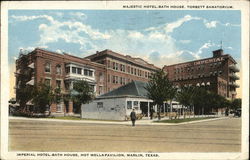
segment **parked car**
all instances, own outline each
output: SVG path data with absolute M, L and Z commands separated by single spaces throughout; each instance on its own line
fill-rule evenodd
M 241 109 L 237 109 L 235 112 L 235 115 L 233 116 L 240 117 L 241 117 Z
M 235 115 L 235 111 L 229 111 L 228 117 L 229 116 L 230 117 L 234 117 Z

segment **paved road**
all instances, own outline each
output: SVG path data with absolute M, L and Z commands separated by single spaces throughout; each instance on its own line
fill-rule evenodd
M 82 152 L 97 151 L 104 152 L 108 151 L 121 152 L 197 152 L 239 152 L 241 145 L 241 118 L 230 118 L 228 119 L 216 120 L 212 121 L 174 126 L 163 126 L 139 125 L 132 127 L 128 125 L 96 124 L 75 123 L 55 122 L 48 122 L 28 120 L 19 120 L 11 119 L 9 132 L 10 140 L 9 150 L 14 151 L 71 151 Z

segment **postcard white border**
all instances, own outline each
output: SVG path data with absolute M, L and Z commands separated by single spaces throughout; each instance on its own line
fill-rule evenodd
M 241 60 L 242 64 L 241 68 L 242 76 L 242 114 L 242 153 L 189 153 L 185 152 L 177 153 L 160 153 L 160 159 L 183 159 L 184 156 L 187 159 L 247 159 L 249 151 L 248 147 L 249 137 L 249 107 L 248 109 L 249 103 L 249 2 L 247 1 L 132 1 L 69 1 L 40 1 L 42 2 L 34 1 L 6 1 L 1 3 L 1 51 L 1 155 L 3 159 L 34 159 L 34 157 L 17 157 L 15 152 L 8 152 L 8 106 L 9 92 L 8 49 L 8 10 L 13 9 L 35 9 L 39 10 L 44 9 L 84 9 L 121 10 L 142 10 L 142 8 L 129 8 L 125 9 L 121 6 L 126 5 L 188 5 L 218 5 L 233 6 L 233 10 L 241 10 L 242 38 L 241 40 L 242 44 L 242 51 Z M 155 8 L 143 8 L 143 10 L 155 10 Z M 41 157 L 38 159 L 51 159 L 51 157 Z M 205 9 L 208 10 L 229 10 L 227 9 L 216 9 Z M 55 157 L 58 159 L 69 159 L 65 157 Z M 160 10 L 178 10 L 176 9 L 164 9 L 157 9 Z M 99 159 L 97 156 L 93 159 Z M 101 157 L 101 159 L 106 159 L 105 157 Z M 199 11 L 203 9 L 195 9 Z M 194 10 L 192 9 L 184 9 L 187 10 Z M 79 159 L 74 157 L 73 159 Z M 85 159 L 91 159 L 90 157 Z M 134 157 L 133 159 L 138 159 Z M 114 159 L 118 158 L 111 158 Z

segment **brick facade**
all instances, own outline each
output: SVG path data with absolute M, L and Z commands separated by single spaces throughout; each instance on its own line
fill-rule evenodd
M 34 64 L 33 77 L 34 81 L 33 85 L 40 82 L 44 82 L 48 84 L 53 88 L 60 87 L 62 92 L 67 94 L 72 87 L 74 80 L 83 79 L 89 82 L 89 84 L 93 86 L 96 94 L 96 96 L 106 93 L 127 83 L 133 80 L 148 81 L 151 74 L 159 68 L 152 65 L 139 58 L 133 58 L 129 56 L 125 56 L 114 52 L 109 50 L 105 50 L 84 58 L 73 56 L 65 53 L 61 54 L 49 51 L 42 49 L 37 48 L 28 54 L 27 54 L 30 60 L 29 64 Z M 63 102 L 59 104 L 52 104 L 50 107 L 50 112 L 56 115 L 65 114 L 72 114 L 75 112 L 73 103 L 70 101 L 68 102 Z M 18 59 L 16 63 L 17 71 L 19 68 Z M 18 77 L 17 82 L 18 84 Z
M 69 90 L 73 88 L 73 82 L 78 79 L 86 80 L 89 84 L 93 86 L 97 96 L 108 92 L 134 80 L 146 82 L 149 81 L 151 74 L 161 69 L 149 63 L 140 58 L 136 58 L 111 51 L 112 50 L 105 50 L 89 56 L 82 58 L 70 55 L 65 53 L 61 54 L 37 48 L 35 50 L 27 54 L 29 60 L 29 64 L 34 66 L 33 68 L 30 79 L 34 81 L 33 85 L 42 82 L 48 83 L 53 88 L 60 87 L 62 92 L 67 94 Z M 167 66 L 164 66 L 163 69 L 168 75 L 169 80 L 173 82 L 176 85 L 190 85 L 203 86 L 214 92 L 231 99 L 235 98 L 236 94 L 235 89 L 239 86 L 234 82 L 239 78 L 234 74 L 239 70 L 235 67 L 236 61 L 228 54 L 223 55 L 223 50 L 216 50 L 211 58 L 204 59 Z M 52 104 L 49 111 L 54 114 L 72 114 L 79 111 L 74 111 L 74 104 L 70 101 L 65 101 L 58 104 Z M 16 60 L 16 70 L 19 71 L 19 63 L 21 59 Z M 19 75 L 17 72 L 16 77 L 16 86 L 18 86 Z
M 236 98 L 236 88 L 239 86 L 234 82 L 240 78 L 234 74 L 239 71 L 236 67 L 236 63 L 234 59 L 229 55 L 222 52 L 224 51 L 220 49 L 213 52 L 213 57 L 194 61 L 176 64 L 163 67 L 163 70 L 168 73 L 168 78 L 176 85 L 180 86 L 184 85 L 203 86 L 212 91 L 227 98 L 232 99 Z
M 150 64 L 143 60 L 139 58 L 134 58 L 130 56 L 126 55 L 127 56 L 112 51 L 110 50 L 105 50 L 101 52 L 97 52 L 97 53 L 87 57 L 85 57 L 85 59 L 89 59 L 93 62 L 99 63 L 105 65 L 106 70 L 106 74 L 104 75 L 105 83 L 104 88 L 105 92 L 108 92 L 123 85 L 132 81 L 135 80 L 147 82 L 148 81 L 151 74 L 160 69 L 152 64 Z

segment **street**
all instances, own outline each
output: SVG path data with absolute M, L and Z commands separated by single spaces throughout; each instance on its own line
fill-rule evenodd
M 240 152 L 241 142 L 241 118 L 227 118 L 229 119 L 214 120 L 212 121 L 172 126 L 168 125 L 138 125 L 134 127 L 129 125 L 107 124 L 89 124 L 85 123 L 41 121 L 11 119 L 9 125 L 9 151 L 58 151 L 67 152 L 71 151 L 80 152 L 88 152 L 92 151 L 101 152 Z

